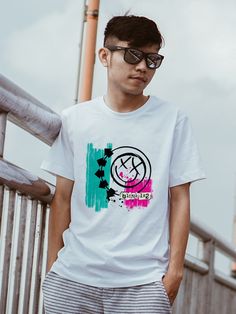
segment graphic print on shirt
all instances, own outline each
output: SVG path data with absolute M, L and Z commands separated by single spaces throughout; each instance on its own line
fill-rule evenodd
M 122 146 L 113 148 L 111 143 L 108 143 L 106 148 L 103 149 L 95 148 L 92 143 L 87 143 L 86 170 L 86 191 L 85 202 L 88 207 L 94 207 L 97 212 L 109 207 L 110 202 L 116 203 L 118 206 L 127 208 L 128 210 L 147 207 L 152 197 L 151 163 L 148 158 L 140 149 L 130 146 Z

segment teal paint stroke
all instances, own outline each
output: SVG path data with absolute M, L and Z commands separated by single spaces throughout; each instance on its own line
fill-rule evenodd
M 87 207 L 95 207 L 95 211 L 98 212 L 103 208 L 108 208 L 108 202 L 106 198 L 106 189 L 99 188 L 100 179 L 95 175 L 96 171 L 99 170 L 99 166 L 97 162 L 97 159 L 104 157 L 104 149 L 98 149 L 94 148 L 92 143 L 87 143 L 86 170 L 86 190 L 85 201 Z M 105 174 L 104 178 L 108 183 L 108 187 L 110 183 L 110 176 L 111 158 L 108 157 L 106 165 L 103 169 Z M 112 144 L 108 143 L 106 148 L 112 148 Z

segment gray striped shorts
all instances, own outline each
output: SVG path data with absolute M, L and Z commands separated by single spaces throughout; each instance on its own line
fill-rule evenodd
M 57 273 L 50 271 L 46 276 L 42 286 L 43 292 L 45 314 L 64 314 L 68 313 L 73 314 L 92 314 L 96 313 L 103 314 L 128 313 L 139 314 L 143 313 L 162 314 L 171 314 L 171 305 L 162 280 L 153 282 L 146 284 L 128 287 L 114 288 L 104 288 L 87 285 L 72 281 L 59 276 Z

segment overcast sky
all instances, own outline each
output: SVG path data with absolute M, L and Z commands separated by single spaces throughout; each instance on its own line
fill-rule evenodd
M 174 102 L 186 112 L 190 118 L 199 147 L 207 177 L 207 179 L 193 184 L 191 189 L 192 201 L 192 215 L 231 242 L 236 191 L 236 146 L 235 142 L 236 126 L 236 109 L 235 105 L 236 93 L 235 83 L 236 63 L 236 21 L 235 16 L 236 4 L 234 0 L 221 1 L 217 0 L 168 0 L 164 1 L 150 0 L 121 1 L 101 0 L 97 45 L 97 50 L 102 44 L 104 27 L 109 18 L 115 15 L 124 14 L 128 9 L 132 14 L 145 15 L 155 20 L 165 39 L 165 46 L 160 52 L 165 55 L 164 61 L 146 92 Z M 22 0 L 17 2 L 10 0 L 2 3 L 0 17 L 0 72 L 57 112 L 68 106 L 73 105 L 79 47 L 78 48 L 81 24 L 82 0 L 54 0 L 44 1 Z M 41 176 L 46 175 L 38 168 L 47 150 L 47 146 L 35 140 L 23 131 L 8 124 L 5 152 L 5 158 Z M 106 72 L 96 59 L 93 97 L 106 93 Z

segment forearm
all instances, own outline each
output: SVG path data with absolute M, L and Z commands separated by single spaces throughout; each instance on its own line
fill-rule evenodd
M 188 240 L 190 225 L 190 202 L 189 191 L 186 185 L 182 190 L 183 194 L 171 193 L 173 194 L 170 201 L 170 257 L 168 271 L 173 274 L 181 278 L 183 274 L 184 262 L 185 254 Z M 180 189 L 183 187 L 179 187 L 179 191 Z
M 65 201 L 64 203 L 60 201 L 56 198 L 55 197 L 51 204 L 50 209 L 49 223 L 48 236 L 48 246 L 47 267 L 47 271 L 49 271 L 52 265 L 55 261 L 57 259 L 57 255 L 59 251 L 64 245 L 62 235 L 63 233 L 69 226 L 71 218 L 70 215 L 70 206 Z

